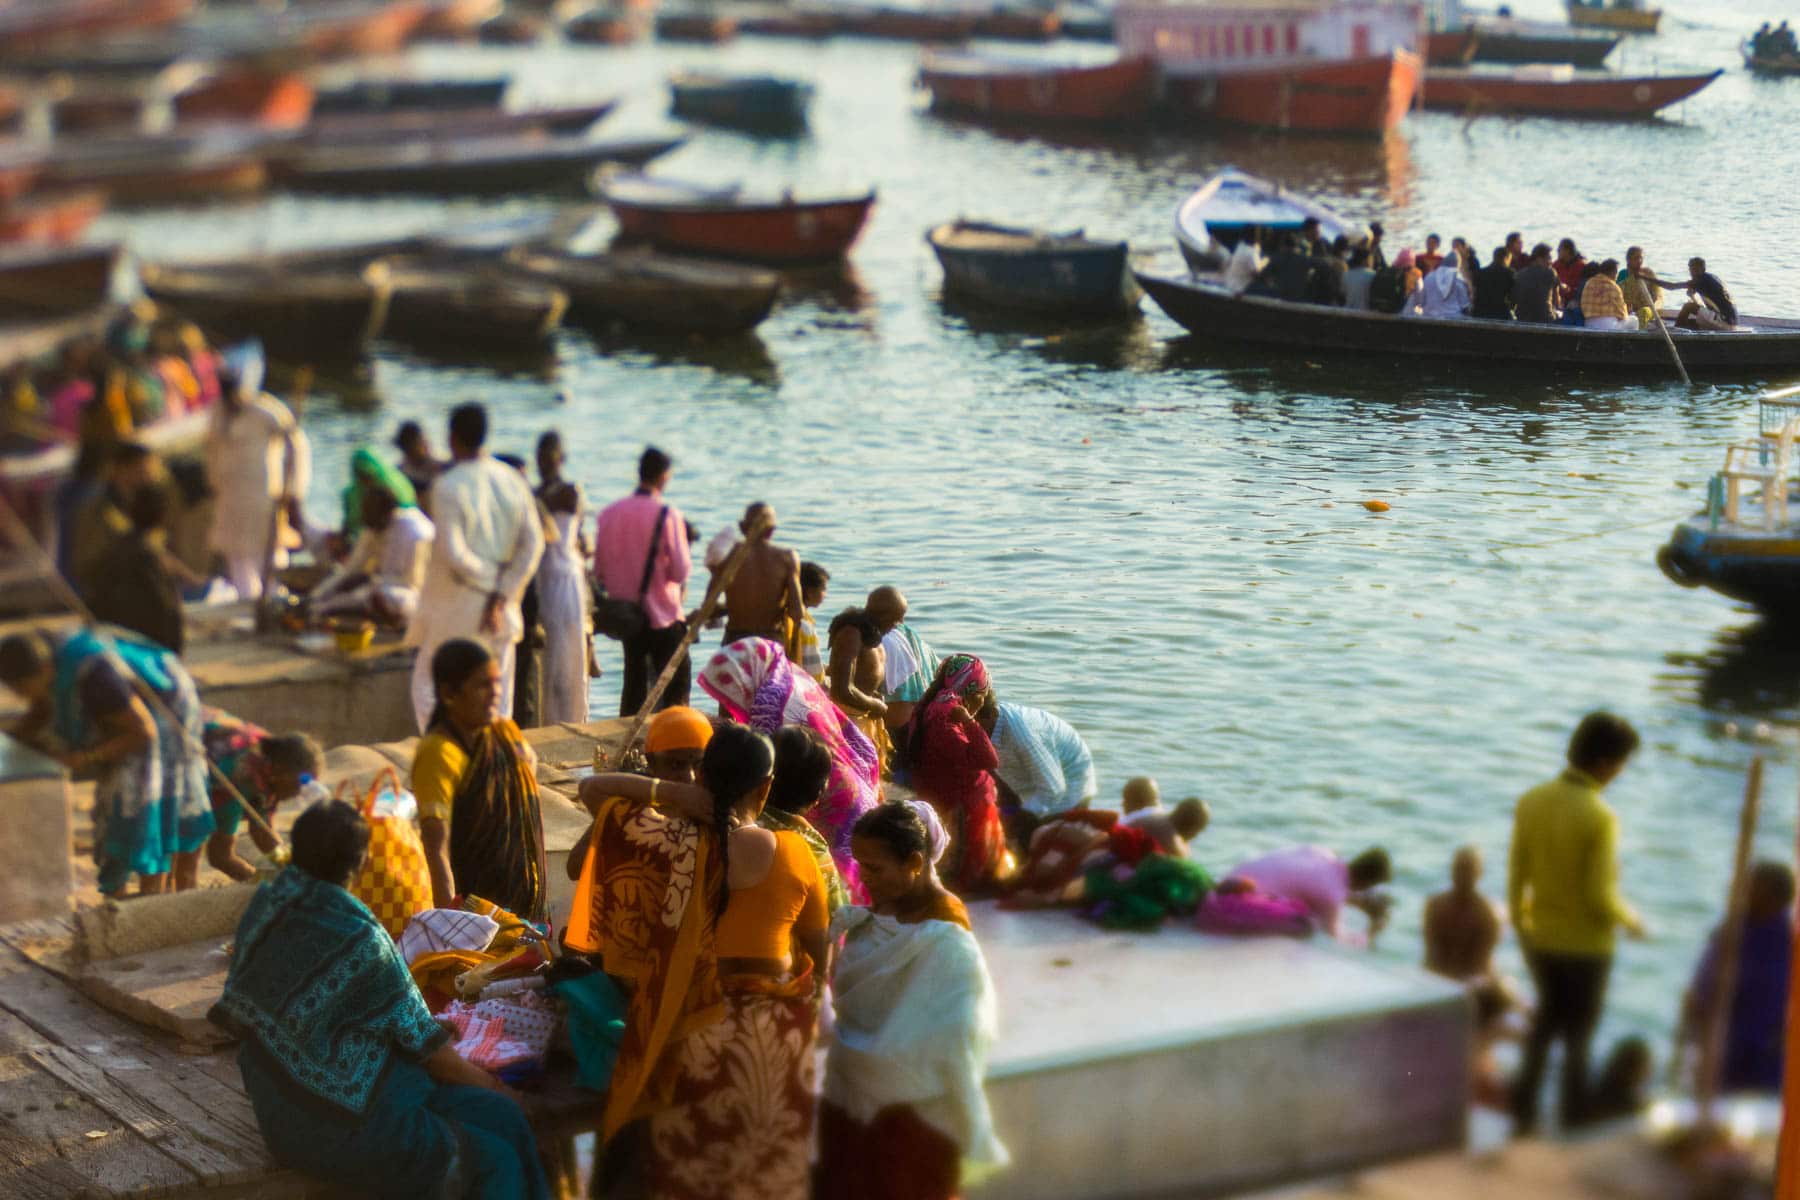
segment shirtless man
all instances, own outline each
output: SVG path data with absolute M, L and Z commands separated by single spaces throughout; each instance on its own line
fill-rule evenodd
M 1165 810 L 1159 807 L 1138 810 L 1134 819 L 1126 823 L 1148 835 L 1156 844 L 1159 852 L 1170 857 L 1188 857 L 1190 843 L 1202 833 L 1210 822 L 1210 810 L 1202 799 L 1191 797 L 1179 802 L 1173 809 Z
M 1472 846 L 1465 846 L 1456 851 L 1452 864 L 1452 888 L 1429 899 L 1424 912 L 1425 966 L 1430 971 L 1461 982 L 1479 981 L 1493 975 L 1492 955 L 1501 935 L 1501 923 L 1492 903 L 1477 890 L 1484 866 L 1479 850 Z
M 749 545 L 723 598 L 727 619 L 723 645 L 751 636 L 767 638 L 786 644 L 788 620 L 803 620 L 805 614 L 799 580 L 800 560 L 796 550 L 775 545 L 772 540 L 776 527 L 776 513 L 768 503 L 755 502 L 748 507 L 739 526 Z

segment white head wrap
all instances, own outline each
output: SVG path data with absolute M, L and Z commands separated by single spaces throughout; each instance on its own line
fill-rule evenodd
M 922 800 L 911 800 L 906 802 L 917 813 L 927 832 L 928 850 L 928 859 L 933 866 L 940 861 L 948 848 L 949 836 L 939 816 L 931 804 Z

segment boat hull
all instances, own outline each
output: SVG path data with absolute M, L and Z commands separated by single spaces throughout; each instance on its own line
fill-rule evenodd
M 312 115 L 315 99 L 314 87 L 302 75 L 239 71 L 226 73 L 205 81 L 175 97 L 172 104 L 177 120 L 183 122 L 225 121 L 250 122 L 271 129 L 297 128 L 305 125 Z
M 379 270 L 340 277 L 329 286 L 307 287 L 304 279 L 278 269 L 258 270 L 229 266 L 206 270 L 145 266 L 142 279 L 146 294 L 225 340 L 248 337 L 260 338 L 272 354 L 306 358 L 350 359 L 358 357 L 383 325 L 392 288 Z
M 1060 67 L 1032 69 L 996 62 L 987 70 L 952 58 L 926 60 L 919 77 L 931 94 L 934 110 L 1000 121 L 1041 122 L 1121 122 L 1146 120 L 1155 101 L 1157 76 L 1153 60 L 1135 59 L 1094 67 Z
M 1747 69 L 1754 73 L 1772 76 L 1787 76 L 1800 75 L 1800 58 L 1781 57 L 1777 58 L 1758 56 L 1744 50 L 1743 55 Z
M 123 252 L 119 246 L 94 246 L 47 250 L 33 249 L 0 255 L 0 318 L 36 319 L 44 316 L 93 311 L 111 301 L 115 274 Z
M 1198 337 L 1255 345 L 1278 345 L 1288 349 L 1378 356 L 1389 360 L 1422 358 L 1482 360 L 1548 370 L 1595 368 L 1674 372 L 1667 343 L 1654 331 L 1610 332 L 1555 325 L 1463 319 L 1449 320 L 1414 318 L 1287 302 L 1259 296 L 1236 296 L 1221 287 L 1189 279 L 1138 273 L 1138 282 L 1169 316 Z M 1745 317 L 1739 331 L 1715 333 L 1673 332 L 1684 366 L 1693 374 L 1723 374 L 1800 368 L 1800 322 Z
M 797 265 L 832 261 L 845 255 L 861 233 L 876 197 L 872 193 L 850 200 L 759 205 L 722 204 L 641 204 L 605 197 L 617 219 L 622 239 L 647 243 L 663 250 L 777 265 Z
M 105 191 L 114 207 L 177 205 L 246 198 L 263 192 L 268 182 L 268 170 L 259 157 L 231 155 L 208 159 L 164 161 L 145 159 L 99 164 L 64 163 L 52 165 L 44 175 L 45 184 L 69 188 L 95 188 Z
M 623 326 L 654 331 L 726 336 L 748 332 L 768 316 L 780 291 L 780 277 L 773 272 L 693 260 L 667 259 L 655 254 L 623 253 L 585 257 L 554 255 L 520 255 L 514 261 L 519 270 L 564 289 L 570 300 L 568 319 L 597 327 Z
M 949 244 L 952 226 L 933 230 L 927 238 L 943 270 L 945 295 L 993 307 L 1034 313 L 1085 316 L 1115 316 L 1135 311 L 1141 294 L 1127 267 L 1127 243 L 1098 243 L 1085 246 L 982 250 Z
M 1461 111 L 1469 114 L 1502 113 L 1593 118 L 1644 119 L 1695 94 L 1717 79 L 1723 71 L 1693 75 L 1632 78 L 1601 75 L 1558 80 L 1478 71 L 1432 69 L 1427 72 L 1423 102 L 1427 109 Z
M 1656 9 L 1635 9 L 1586 4 L 1571 0 L 1565 5 L 1570 24 L 1577 27 L 1615 30 L 1636 33 L 1656 33 L 1659 27 L 1663 11 Z
M 1730 529 L 1716 530 L 1703 514 L 1678 524 L 1667 543 L 1657 551 L 1656 561 L 1670 581 L 1684 587 L 1705 587 L 1731 599 L 1750 604 L 1770 617 L 1800 617 L 1800 540 L 1791 528 L 1767 533 L 1749 533 Z
M 1421 57 L 1409 51 L 1396 51 L 1391 54 L 1367 58 L 1266 68 L 1188 78 L 1171 77 L 1164 80 L 1165 101 L 1176 111 L 1196 114 L 1222 125 L 1308 133 L 1378 135 L 1395 128 L 1410 108 L 1422 75 Z
M 1055 10 L 1017 9 L 996 9 L 978 17 L 974 32 L 975 37 L 996 40 L 1027 42 L 1046 42 L 1056 39 L 1061 28 L 1061 18 Z
M 846 15 L 841 31 L 852 35 L 883 39 L 945 44 L 962 43 L 974 36 L 977 23 L 975 15 L 910 9 L 884 8 L 854 15 Z
M 454 81 L 365 80 L 343 87 L 324 90 L 317 94 L 313 111 L 322 118 L 354 114 L 387 114 L 425 110 L 461 110 L 500 106 L 511 81 L 501 78 Z
M 1599 67 L 1623 39 L 1623 35 L 1611 36 L 1564 34 L 1477 24 L 1473 61 L 1508 64 L 1563 63 L 1580 67 Z
M 608 163 L 640 166 L 678 147 L 683 139 L 670 139 L 621 139 L 610 142 L 592 142 L 566 152 L 473 154 L 457 155 L 454 144 L 415 158 L 376 155 L 339 158 L 328 151 L 300 156 L 282 167 L 281 183 L 298 190 L 359 194 L 397 193 L 479 195 L 523 192 L 585 190 L 597 168 Z
M 813 92 L 810 86 L 796 81 L 777 79 L 715 80 L 687 80 L 679 77 L 671 81 L 671 113 L 678 117 L 703 123 L 758 132 L 786 134 L 806 129 Z
M 391 275 L 392 292 L 381 336 L 423 345 L 458 347 L 475 345 L 498 350 L 528 351 L 542 348 L 560 324 L 570 301 L 563 289 L 514 277 L 494 279 L 484 271 L 466 272 L 442 269 L 397 267 Z
M 664 13 L 655 18 L 654 29 L 657 38 L 662 41 L 707 44 L 719 44 L 735 38 L 738 32 L 737 18 L 728 15 L 708 13 Z
M 98 190 L 60 194 L 34 195 L 16 204 L 0 206 L 0 243 L 62 245 L 75 242 L 106 208 L 106 195 Z

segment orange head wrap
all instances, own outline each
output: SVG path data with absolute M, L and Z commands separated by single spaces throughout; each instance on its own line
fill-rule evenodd
M 645 742 L 645 752 L 653 754 L 674 750 L 704 750 L 713 735 L 713 727 L 705 716 L 691 707 L 675 706 L 660 711 L 653 716 L 647 727 Z

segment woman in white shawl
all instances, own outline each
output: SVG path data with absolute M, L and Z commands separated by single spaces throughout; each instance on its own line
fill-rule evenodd
M 1404 315 L 1443 319 L 1459 319 L 1464 317 L 1472 302 L 1469 287 L 1461 272 L 1459 255 L 1454 250 L 1445 256 L 1438 267 L 1423 279 L 1403 310 Z
M 814 1200 L 950 1200 L 967 1184 L 1006 1163 L 1006 1152 L 993 1130 L 983 1087 L 987 1052 L 996 1033 L 997 1013 L 992 984 L 962 903 L 939 884 L 933 865 L 949 843 L 943 827 L 928 803 L 886 803 L 862 816 L 853 829 L 853 850 L 872 904 L 840 909 L 832 921 L 831 936 L 844 938 L 832 981 L 836 1038 L 828 1053 L 820 1125 L 820 1157 Z

